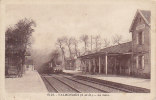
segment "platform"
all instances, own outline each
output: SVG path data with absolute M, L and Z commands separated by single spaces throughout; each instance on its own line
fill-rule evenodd
M 43 93 L 41 92 L 45 93 L 48 92 L 48 91 L 43 82 L 38 72 L 36 71 L 26 71 L 24 75 L 22 76 L 24 77 L 18 78 L 5 78 L 5 84 L 6 92 L 13 93 L 31 93 L 29 92 L 34 93 L 39 93 L 37 92 Z

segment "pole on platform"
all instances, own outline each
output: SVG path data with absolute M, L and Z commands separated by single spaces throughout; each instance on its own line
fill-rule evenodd
M 105 56 L 105 69 L 106 67 L 105 72 L 106 76 L 107 74 L 107 66 L 108 68 L 107 63 L 108 63 L 107 58 L 107 53 Z
M 115 66 L 113 72 L 114 70 L 113 74 L 116 74 L 116 61 L 117 63 L 116 58 L 115 56 Z
M 99 73 L 101 73 L 101 57 L 99 55 Z
M 89 74 L 91 71 L 91 61 L 92 60 L 88 59 L 89 63 Z
M 94 70 L 93 70 L 95 74 L 96 66 L 96 58 L 94 58 L 94 68 L 93 66 Z

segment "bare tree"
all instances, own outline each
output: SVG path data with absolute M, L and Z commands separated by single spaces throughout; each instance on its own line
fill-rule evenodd
M 117 34 L 115 35 L 114 35 L 112 40 L 113 44 L 120 44 L 122 40 L 122 36 Z
M 62 51 L 63 51 L 63 47 L 64 49 L 63 44 L 63 39 L 62 38 L 58 38 L 56 44 L 56 46 L 57 44 Z
M 93 38 L 91 34 L 90 38 L 91 42 L 90 40 L 91 52 L 93 48 L 93 40 L 92 42 Z
M 74 46 L 74 51 L 76 56 L 78 57 L 79 56 L 78 51 L 78 40 L 76 38 L 72 38 L 72 42 Z
M 110 45 L 110 41 L 108 39 L 104 38 L 103 40 L 104 44 L 103 42 L 104 46 L 104 48 L 108 47 Z
M 80 35 L 80 40 L 84 43 L 85 49 L 85 53 L 87 51 L 88 43 L 89 43 L 88 40 L 89 39 L 88 35 L 84 35 L 84 33 L 81 37 Z
M 62 56 L 62 66 L 64 66 L 65 56 L 64 46 L 63 45 L 64 41 L 64 37 L 60 38 L 58 38 L 56 44 L 57 45 L 58 45 L 61 50 Z
M 73 39 L 72 38 L 64 37 L 63 40 L 64 38 L 64 42 L 65 44 L 68 48 L 70 56 L 71 59 L 72 57 L 72 52 L 71 47 Z
M 60 62 L 58 58 L 59 58 L 60 54 L 61 53 L 57 50 L 53 50 L 51 54 L 51 59 L 53 66 L 55 66 L 59 64 L 60 64 Z
M 100 48 L 101 46 L 100 35 L 97 35 L 94 37 L 94 41 L 96 53 Z

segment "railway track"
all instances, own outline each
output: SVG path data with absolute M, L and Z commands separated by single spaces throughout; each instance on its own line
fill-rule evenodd
M 42 78 L 49 92 L 60 93 L 81 93 L 79 91 L 71 86 L 60 80 L 54 77 L 52 77 L 42 76 Z
M 51 92 L 58 93 L 59 91 L 54 87 L 53 87 L 52 83 L 49 82 L 47 78 L 42 76 L 41 78 L 42 78 L 49 92 Z
M 49 92 L 53 91 L 51 92 L 62 93 L 68 93 L 66 92 L 75 93 L 104 93 L 108 92 L 101 89 L 85 84 L 71 80 L 68 79 L 61 76 L 55 75 L 53 76 L 42 76 L 45 83 L 45 84 L 48 83 L 49 85 L 50 86 L 47 86 L 47 90 L 48 88 Z
M 74 88 L 75 88 L 81 93 L 107 93 L 107 91 L 105 91 L 99 88 L 94 87 L 90 85 L 86 84 L 76 81 L 74 81 L 70 79 L 64 78 L 66 77 L 58 76 L 60 77 L 56 76 L 54 77 L 56 78 L 64 83 L 69 85 L 73 87 Z
M 88 82 L 100 84 L 107 86 L 111 88 L 117 89 L 123 91 L 127 93 L 150 93 L 150 90 L 148 89 L 143 88 L 134 86 L 127 85 L 119 83 L 109 81 L 97 79 L 88 77 L 78 76 L 72 76 L 76 78 L 76 79 L 83 80 L 88 81 Z
M 131 91 L 134 89 L 130 89 L 122 88 L 122 86 L 116 86 L 112 84 L 108 84 L 100 82 L 95 80 L 91 80 L 86 78 L 80 77 L 76 77 L 68 75 L 61 74 L 57 75 L 54 74 L 50 75 L 42 75 L 44 81 L 46 86 L 49 91 L 49 92 L 60 93 L 68 93 L 66 92 L 71 93 L 131 93 L 135 91 Z
M 110 84 L 103 84 L 95 81 L 91 81 L 91 80 L 83 79 L 82 77 L 81 79 L 79 78 L 80 80 L 87 81 L 87 82 L 94 83 L 94 84 L 102 85 L 108 87 L 114 90 L 113 90 L 118 92 L 119 91 L 119 92 L 133 93 L 133 91 L 130 90 L 127 90 L 128 89 L 120 88 L 120 87 L 115 87 L 116 86 L 110 85 Z M 117 90 L 118 90 L 118 91 Z
M 70 87 L 70 88 L 78 93 L 80 93 L 80 91 L 71 86 L 65 82 L 55 77 L 52 77 L 59 81 L 66 85 L 66 86 Z
M 132 91 L 124 90 L 116 87 L 105 85 L 107 84 L 103 84 L 96 82 L 92 81 L 83 79 L 79 79 L 79 80 L 75 78 L 69 77 L 63 77 L 68 79 L 74 81 L 81 84 L 85 84 L 92 87 L 96 87 L 96 88 L 104 91 L 104 93 L 121 93 L 130 92 Z

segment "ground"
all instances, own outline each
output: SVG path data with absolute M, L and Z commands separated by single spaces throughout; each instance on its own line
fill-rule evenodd
M 24 77 L 18 78 L 6 78 L 5 81 L 6 90 L 7 92 L 16 93 L 14 92 L 18 93 L 29 92 L 35 92 L 33 93 L 40 92 L 47 92 L 47 90 L 42 80 L 37 71 L 28 71 L 22 76 Z

